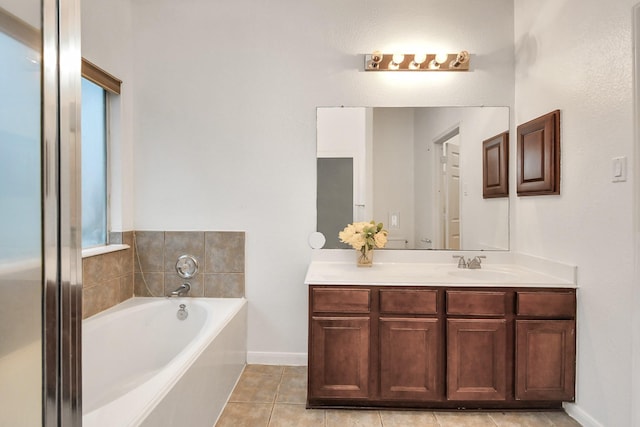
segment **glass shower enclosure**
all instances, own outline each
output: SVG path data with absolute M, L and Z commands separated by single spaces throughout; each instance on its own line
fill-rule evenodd
M 81 320 L 81 270 L 78 234 L 79 217 L 78 174 L 79 118 L 77 110 L 80 89 L 79 8 L 77 0 L 0 0 L 0 426 L 81 426 L 80 334 Z

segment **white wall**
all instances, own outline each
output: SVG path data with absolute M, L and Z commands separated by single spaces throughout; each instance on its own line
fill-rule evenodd
M 134 162 L 133 151 L 133 130 L 134 122 L 133 99 L 134 76 L 133 61 L 133 30 L 130 0 L 112 0 L 108 2 L 97 0 L 82 0 L 81 12 L 82 28 L 82 56 L 99 67 L 123 81 L 120 96 L 110 95 L 110 111 L 111 131 L 109 155 L 110 159 L 111 231 L 126 231 L 133 230 L 133 167 Z
M 462 247 L 469 249 L 509 249 L 509 202 L 506 198 L 484 199 L 482 193 L 482 141 L 509 129 L 509 109 L 504 107 L 475 108 L 453 108 L 421 109 L 416 117 L 416 142 L 419 146 L 416 150 L 416 173 L 417 179 L 428 181 L 433 179 L 433 175 L 428 169 L 435 165 L 434 155 L 439 157 L 440 151 L 434 147 L 434 141 L 457 127 L 460 133 L 461 207 L 461 225 Z M 431 227 L 417 230 L 419 236 L 429 237 L 435 241 L 437 219 L 432 207 L 434 194 L 416 194 L 417 215 L 427 218 L 432 218 Z
M 627 182 L 611 183 L 611 157 L 626 156 L 633 169 L 634 136 L 632 66 L 632 0 L 605 2 L 597 0 L 515 0 L 516 84 L 515 123 L 522 123 L 556 109 L 561 109 L 561 192 L 560 196 L 512 197 L 514 233 L 513 242 L 516 250 L 578 265 L 578 380 L 576 404 L 567 408 L 585 425 L 630 426 L 632 401 L 631 371 L 633 354 L 631 321 L 633 306 L 634 276 L 633 195 L 633 170 Z M 515 170 L 515 160 L 512 156 L 511 170 Z M 640 396 L 634 396 L 636 407 Z
M 335 0 L 303 2 L 293 0 L 214 2 L 203 0 L 134 0 L 133 4 L 135 91 L 135 229 L 246 230 L 246 292 L 249 302 L 249 351 L 255 355 L 267 353 L 304 357 L 307 350 L 307 288 L 302 284 L 311 253 L 306 240 L 315 227 L 315 123 L 317 106 L 478 105 L 513 105 L 513 5 L 511 0 L 473 0 L 380 2 Z M 379 49 L 403 48 L 412 51 L 421 46 L 435 51 L 468 49 L 472 54 L 471 73 L 363 73 L 363 54 Z
M 389 232 L 389 241 L 387 247 L 394 248 L 405 248 L 403 240 L 408 241 L 407 247 L 411 248 L 415 247 L 414 236 L 415 215 L 414 192 L 414 108 L 373 108 L 373 148 L 372 152 L 373 170 L 373 220 L 384 223 L 385 227 Z M 398 226 L 393 225 L 390 217 L 392 213 L 397 214 Z

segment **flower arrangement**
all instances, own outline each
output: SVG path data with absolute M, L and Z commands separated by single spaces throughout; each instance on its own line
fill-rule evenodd
M 373 248 L 382 248 L 386 245 L 388 232 L 381 223 L 376 224 L 373 220 L 369 222 L 355 222 L 346 226 L 339 234 L 339 238 L 341 242 L 349 244 L 355 249 L 361 252 L 358 261 L 358 265 L 371 265 L 372 260 L 371 256 Z

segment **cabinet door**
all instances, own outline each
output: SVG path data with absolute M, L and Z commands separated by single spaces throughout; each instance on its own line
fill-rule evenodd
M 439 389 L 442 369 L 438 362 L 438 358 L 440 342 L 440 324 L 438 319 L 417 318 L 413 319 L 381 318 L 380 323 L 380 375 L 381 397 L 389 399 L 422 400 L 442 400 L 442 394 Z
M 370 317 L 313 317 L 311 326 L 309 372 L 309 392 L 311 398 L 365 398 L 369 396 L 370 346 Z
M 575 364 L 575 320 L 517 320 L 516 325 L 516 370 L 515 395 L 517 400 L 574 400 Z
M 506 400 L 506 321 L 502 319 L 447 319 L 447 396 L 449 400 Z

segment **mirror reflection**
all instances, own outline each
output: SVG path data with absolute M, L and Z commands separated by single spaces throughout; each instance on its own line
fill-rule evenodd
M 325 248 L 347 248 L 337 237 L 340 230 L 353 221 L 382 221 L 389 232 L 388 249 L 509 250 L 509 198 L 484 199 L 482 191 L 482 142 L 509 129 L 509 108 L 504 107 L 319 107 L 317 113 L 317 230 L 326 236 Z

